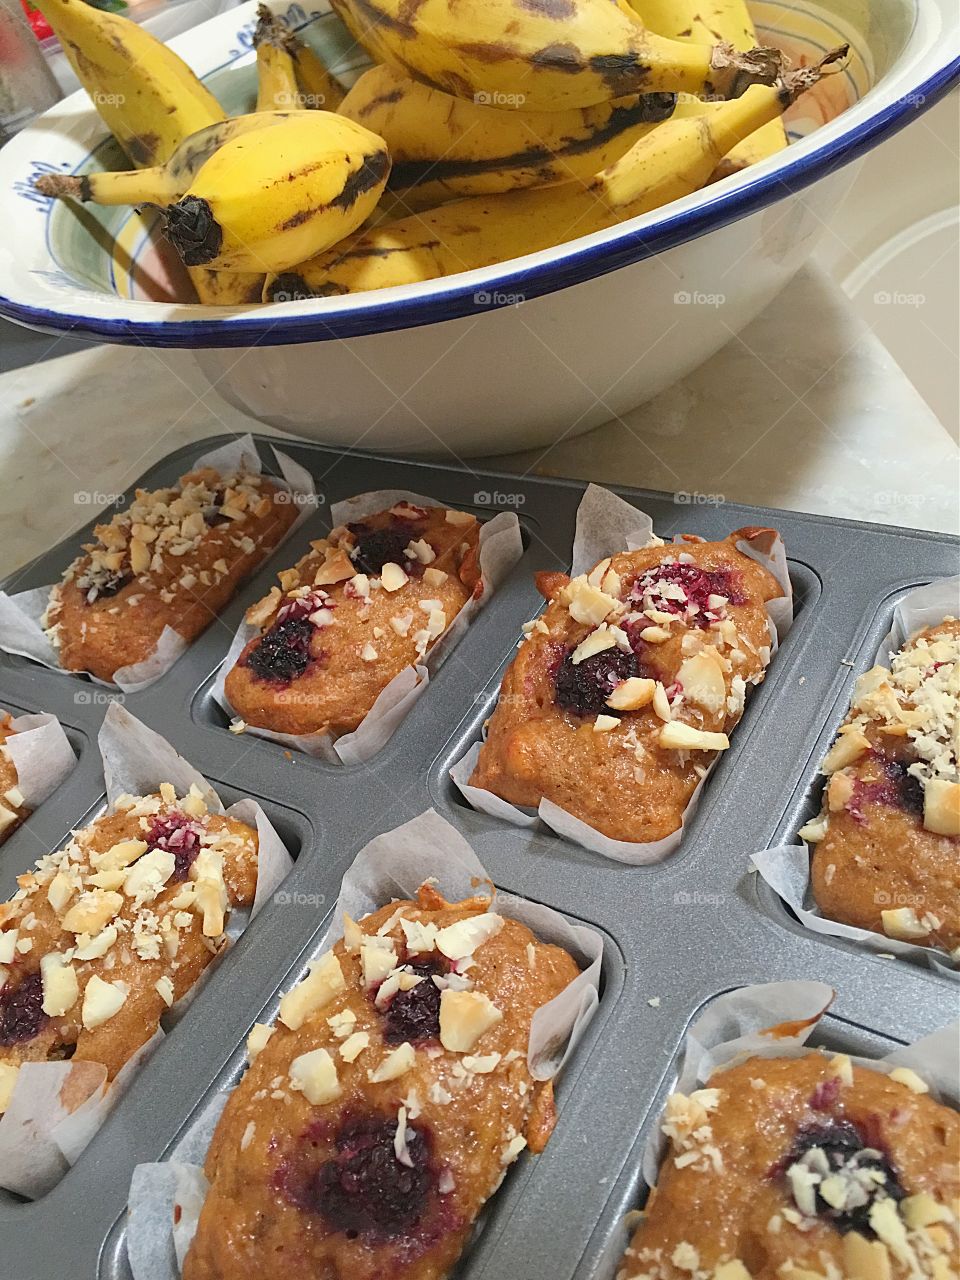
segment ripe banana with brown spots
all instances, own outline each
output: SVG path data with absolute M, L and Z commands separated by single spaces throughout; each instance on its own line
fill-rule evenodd
M 845 55 L 846 48 L 832 52 L 820 65 L 788 73 L 779 86 L 752 86 L 738 99 L 712 105 L 704 114 L 664 122 L 633 146 L 622 158 L 587 182 L 578 182 L 453 201 L 429 212 L 373 227 L 291 271 L 268 280 L 263 299 L 268 302 L 347 294 L 419 282 L 484 267 L 547 248 L 607 228 L 690 194 L 706 184 L 719 160 L 764 123 L 779 117 L 783 110 L 818 79 L 823 69 Z
M 295 43 L 292 33 L 286 23 L 266 6 L 261 4 L 258 9 L 258 20 L 253 39 L 257 62 L 257 112 L 296 108 L 299 92 L 294 55 Z
M 387 66 L 375 66 L 359 77 L 340 106 L 338 112 L 370 129 L 386 141 L 393 162 L 387 193 L 397 217 L 467 195 L 486 194 L 589 177 L 616 159 L 674 110 L 674 94 L 645 94 L 588 107 L 548 112 L 506 111 L 443 94 Z
M 327 111 L 296 112 L 280 124 L 235 138 L 217 150 L 201 168 L 184 196 L 164 210 L 167 234 L 186 266 L 233 272 L 280 272 L 326 249 L 356 230 L 372 212 L 386 183 L 391 163 L 384 141 L 353 121 Z
M 39 0 L 38 4 L 53 29 L 80 82 L 90 96 L 97 111 L 133 164 L 140 168 L 158 167 L 168 162 L 186 138 L 225 121 L 225 111 L 184 61 L 172 50 L 130 19 L 75 0 Z M 263 274 L 223 277 L 210 269 L 189 272 L 199 300 L 206 305 L 229 305 L 257 301 L 263 286 Z
M 334 9 L 370 55 L 443 92 L 506 110 L 554 111 L 589 106 L 641 92 L 710 92 L 728 98 L 753 82 L 772 83 L 781 70 L 777 51 L 758 49 L 743 54 L 724 44 L 708 47 L 652 35 L 626 6 L 606 0 L 331 0 Z
M 219 103 L 178 55 L 137 23 L 121 16 L 75 0 L 38 0 L 36 5 L 50 24 L 78 78 L 91 97 L 98 112 L 134 165 L 145 167 L 165 163 L 185 137 L 226 117 Z
M 706 47 L 726 40 L 738 50 L 745 51 L 757 46 L 757 34 L 745 0 L 629 0 L 645 26 L 659 35 L 676 40 L 688 40 Z M 783 149 L 788 144 L 783 121 L 778 119 L 768 123 L 732 150 L 720 164 L 714 177 L 718 178 L 746 167 Z
M 313 49 L 302 41 L 284 18 L 272 12 L 266 4 L 259 4 L 258 19 L 253 41 L 257 54 L 258 89 L 257 110 L 302 108 L 336 110 L 344 96 L 344 88 L 326 68 Z
M 281 123 L 297 116 L 297 112 L 263 111 L 229 118 L 200 130 L 183 140 L 164 165 L 126 171 L 94 171 L 83 174 L 44 174 L 35 179 L 34 187 L 44 195 L 112 206 L 131 205 L 167 205 L 184 195 L 201 168 L 219 148 L 235 137 Z

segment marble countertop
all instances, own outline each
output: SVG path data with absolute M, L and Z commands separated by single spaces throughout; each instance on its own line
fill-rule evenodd
M 702 501 L 737 501 L 956 533 L 960 524 L 960 458 L 958 447 L 879 341 L 849 307 L 842 292 L 815 267 L 807 267 L 765 313 L 698 370 L 621 419 L 544 450 L 483 460 L 478 466 L 518 473 L 564 476 L 664 490 Z M 274 431 L 260 426 L 211 391 L 188 353 L 132 347 L 99 347 L 0 375 L 0 574 L 9 574 L 89 520 L 93 506 L 109 503 L 156 461 L 184 444 L 223 432 Z

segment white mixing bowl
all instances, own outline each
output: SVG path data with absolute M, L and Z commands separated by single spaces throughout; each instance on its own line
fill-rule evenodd
M 794 145 L 761 164 L 651 214 L 547 251 L 451 278 L 360 295 L 216 310 L 172 301 L 155 227 L 127 211 L 55 204 L 37 195 L 30 182 L 37 173 L 124 166 L 117 149 L 82 92 L 57 105 L 0 152 L 0 200 L 8 233 L 0 252 L 0 313 L 29 326 L 124 343 L 189 348 L 218 392 L 263 422 L 326 442 L 380 451 L 460 457 L 532 447 L 586 430 L 641 403 L 708 358 L 774 299 L 809 255 L 855 175 L 850 163 L 932 104 L 960 74 L 956 0 L 830 0 L 830 9 L 802 0 L 759 0 L 752 8 L 763 39 L 809 59 L 846 40 L 853 48 L 848 67 L 796 104 L 789 122 Z M 255 78 L 251 46 L 254 0 L 170 41 L 233 111 L 249 108 Z M 350 80 L 364 62 L 326 5 L 273 4 Z

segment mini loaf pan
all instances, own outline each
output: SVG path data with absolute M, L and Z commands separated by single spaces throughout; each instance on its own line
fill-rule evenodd
M 121 1280 L 124 1207 L 134 1166 L 174 1155 L 209 1096 L 237 1078 L 245 1035 L 320 948 L 344 872 L 364 843 L 433 806 L 465 836 L 498 885 L 601 929 L 607 942 L 603 996 L 597 1017 L 561 1079 L 559 1124 L 544 1154 L 518 1161 L 457 1270 L 458 1280 L 586 1280 L 619 1213 L 637 1205 L 640 1149 L 676 1074 L 677 1055 L 690 1019 L 719 993 L 748 984 L 803 977 L 827 982 L 838 993 L 818 1039 L 877 1053 L 928 1034 L 955 1015 L 955 991 L 944 979 L 908 963 L 886 960 L 799 928 L 779 904 L 763 900 L 748 869 L 749 854 L 787 837 L 801 824 L 821 750 L 841 719 L 855 672 L 883 635 L 896 599 L 911 588 L 957 571 L 958 541 L 945 535 L 732 504 L 690 504 L 685 495 L 615 490 L 651 516 L 660 537 L 689 532 L 713 540 L 745 525 L 774 526 L 784 538 L 798 605 L 797 621 L 751 701 L 676 853 L 660 864 L 633 867 L 606 861 L 553 834 L 510 827 L 461 804 L 446 771 L 478 735 L 525 622 L 544 606 L 533 584 L 534 570 L 567 568 L 583 484 L 348 454 L 286 439 L 280 446 L 317 479 L 318 509 L 241 589 L 223 614 L 155 685 L 123 698 L 130 712 L 167 738 L 228 800 L 244 794 L 259 799 L 298 857 L 292 871 L 160 1050 L 138 1076 L 64 1181 L 36 1203 L 0 1200 L 5 1276 L 26 1280 L 69 1274 L 84 1280 Z M 487 519 L 503 509 L 516 511 L 524 534 L 525 554 L 470 627 L 387 745 L 366 764 L 332 766 L 228 730 L 208 691 L 242 614 L 328 526 L 329 504 L 362 491 L 404 487 Z M 13 892 L 16 877 L 103 802 L 96 738 L 111 692 L 14 656 L 0 654 L 0 708 L 53 712 L 81 751 L 76 770 L 0 851 L 0 890 Z M 57 580 L 96 520 L 15 574 L 17 590 Z M 138 488 L 170 484 L 217 438 L 178 450 L 138 479 Z

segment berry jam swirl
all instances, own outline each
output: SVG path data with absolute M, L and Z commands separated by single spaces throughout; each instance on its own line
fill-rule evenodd
M 415 1230 L 426 1215 L 429 1199 L 438 1179 L 432 1166 L 430 1136 L 426 1129 L 410 1123 L 405 1127 L 403 1161 L 396 1154 L 398 1119 L 377 1113 L 347 1115 L 334 1136 L 335 1156 L 315 1164 L 316 1138 L 309 1129 L 302 1135 L 296 1154 L 281 1165 L 276 1178 L 279 1191 L 297 1208 L 320 1215 L 331 1229 L 342 1232 L 350 1239 L 361 1237 L 372 1242 L 405 1236 Z
M 641 673 L 641 665 L 635 654 L 611 647 L 574 664 L 572 660 L 573 650 L 566 651 L 554 674 L 556 701 L 561 708 L 580 716 L 596 715 L 607 711 L 606 702 L 617 686 L 625 680 Z
M 276 619 L 245 659 L 245 665 L 260 678 L 275 684 L 288 684 L 302 675 L 316 658 L 310 652 L 312 636 L 318 628 L 309 616 L 322 609 L 330 610 L 336 607 L 324 591 L 314 590 L 304 596 L 286 601 L 278 611 Z
M 408 971 L 420 976 L 424 979 L 407 991 L 399 991 L 393 996 L 385 1013 L 384 1039 L 390 1044 L 398 1044 L 407 1041 L 414 1043 L 440 1039 L 440 988 L 432 981 L 433 975 L 442 976 L 448 969 L 436 957 L 409 963 L 403 967 Z
M 816 1217 L 828 1222 L 842 1235 L 855 1230 L 869 1239 L 877 1238 L 870 1221 L 872 1206 L 880 1200 L 902 1201 L 906 1195 L 891 1161 L 878 1147 L 868 1145 L 859 1128 L 848 1120 L 834 1120 L 800 1130 L 793 1146 L 775 1174 L 782 1173 L 799 1210 L 807 1217 Z
M 11 1046 L 35 1038 L 48 1019 L 41 1009 L 43 998 L 41 975 L 37 972 L 28 975 L 15 987 L 8 982 L 0 991 L 0 1046 Z
M 703 628 L 725 617 L 725 604 L 743 605 L 747 601 L 739 589 L 739 577 L 734 571 L 726 569 L 710 570 L 693 564 L 676 561 L 664 561 L 646 570 L 635 580 L 628 597 L 631 603 L 683 617 L 692 625 Z

